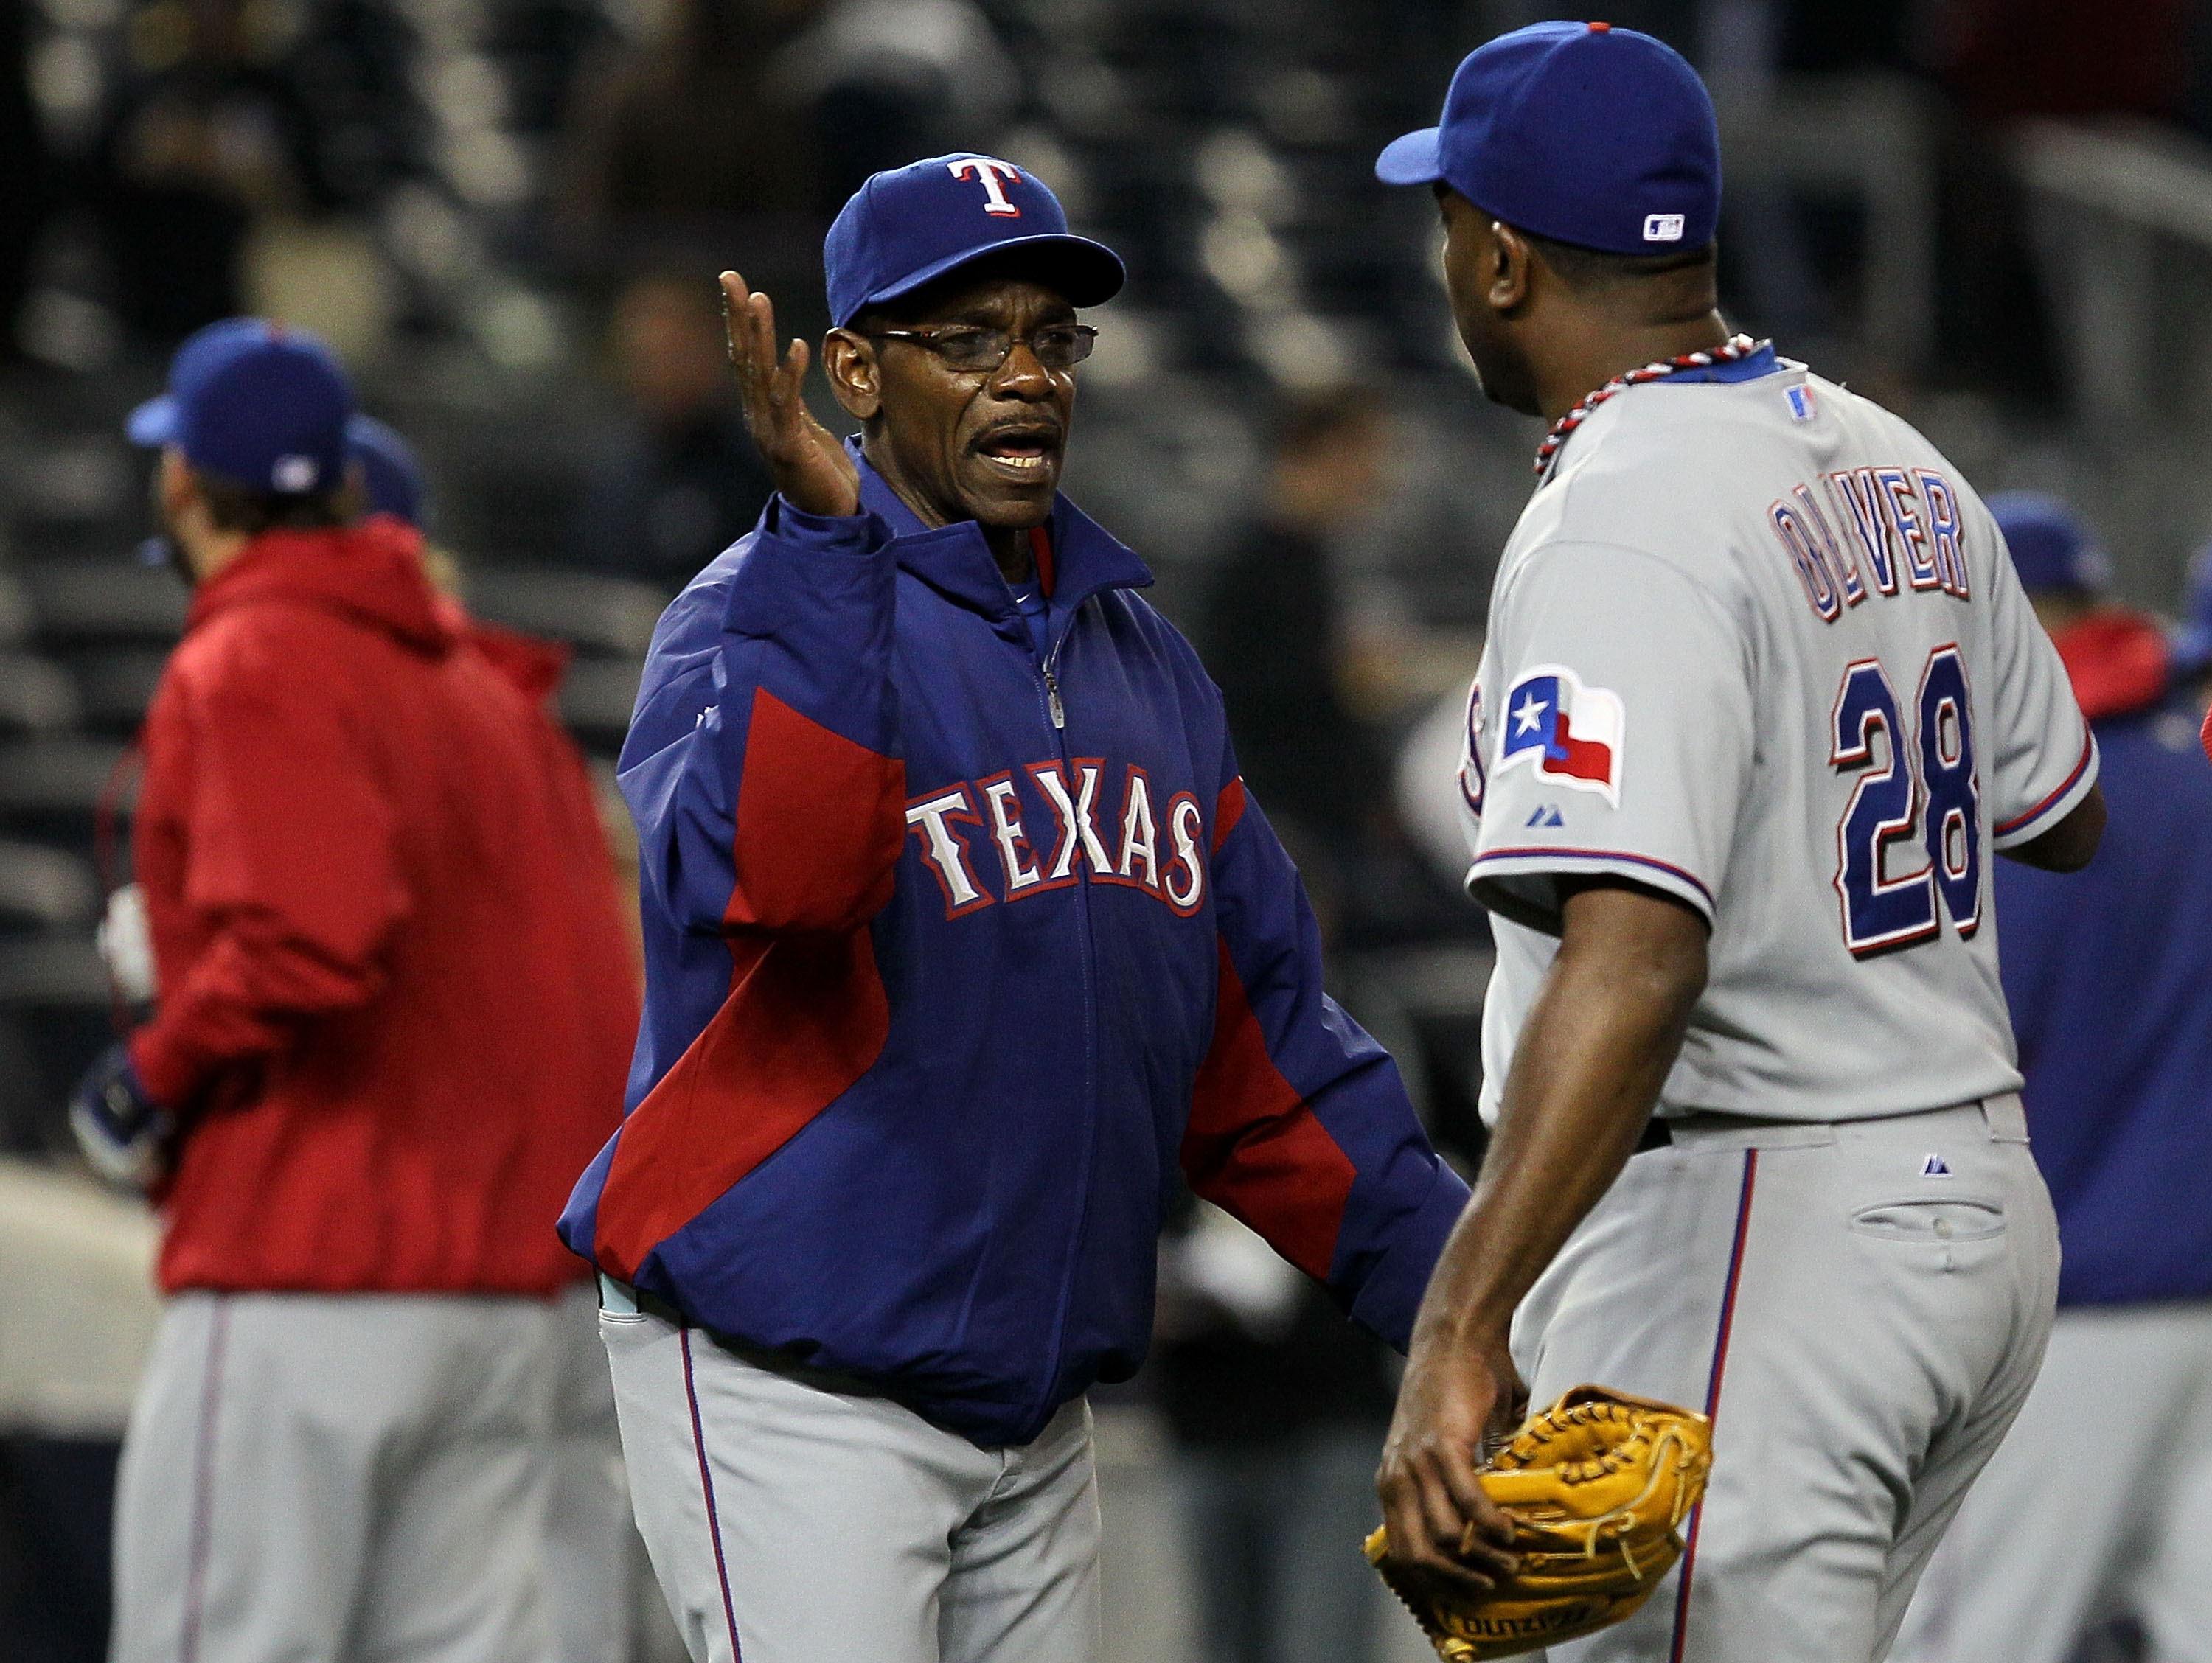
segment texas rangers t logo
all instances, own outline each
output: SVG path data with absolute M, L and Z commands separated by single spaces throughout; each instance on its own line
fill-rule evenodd
M 984 211 L 991 215 L 1020 217 L 1023 211 L 1006 197 L 1001 187 L 1002 182 L 1017 182 L 1022 178 L 1018 170 L 1011 164 L 992 159 L 970 157 L 948 163 L 952 176 L 961 180 L 977 177 L 986 188 L 987 198 Z
M 1626 712 L 1620 697 L 1611 690 L 1584 686 L 1572 670 L 1548 665 L 1528 669 L 1512 683 L 1503 705 L 1503 734 L 1498 766 L 1500 773 L 1527 762 L 1540 778 L 1574 789 L 1599 792 L 1618 808 Z

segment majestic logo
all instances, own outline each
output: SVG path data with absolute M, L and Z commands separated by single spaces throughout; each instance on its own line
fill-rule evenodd
M 1929 1153 L 1924 1157 L 1921 1168 L 1921 1175 L 1926 1177 L 1949 1177 L 1953 1175 L 1952 1171 L 1940 1153 Z
M 1680 214 L 1653 214 L 1646 216 L 1644 222 L 1643 239 L 1648 242 L 1674 242 L 1681 240 L 1685 234 L 1686 216 Z
M 1019 217 L 1023 211 L 1005 196 L 1001 184 L 1019 182 L 1023 175 L 1011 164 L 988 158 L 965 158 L 948 163 L 949 170 L 956 179 L 979 179 L 984 186 L 987 198 L 984 211 L 994 216 Z
M 1618 808 L 1626 712 L 1620 696 L 1608 689 L 1584 686 L 1573 671 L 1557 665 L 1540 665 L 1525 672 L 1512 683 L 1504 703 L 1498 769 L 1501 773 L 1523 764 L 1531 765 L 1539 778 L 1574 789 L 1597 792 Z
M 919 837 L 921 856 L 943 893 L 947 919 L 1081 882 L 1083 867 L 1092 882 L 1143 890 L 1182 917 L 1199 911 L 1207 876 L 1204 814 L 1192 792 L 1176 792 L 1160 803 L 1146 770 L 1132 763 L 1124 767 L 1119 810 L 1104 799 L 1106 763 L 1097 757 L 1034 763 L 1021 770 L 1035 796 L 1024 792 L 1012 769 L 977 781 L 961 782 L 908 803 L 905 816 L 910 835 Z M 1033 841 L 1030 825 L 1043 828 L 1043 817 L 1025 821 L 1025 810 L 1040 802 L 1051 822 L 1050 842 Z M 996 895 L 986 874 L 996 870 Z

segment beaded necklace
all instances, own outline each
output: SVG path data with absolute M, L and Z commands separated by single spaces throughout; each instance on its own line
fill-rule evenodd
M 1686 370 L 1708 368 L 1720 363 L 1738 361 L 1771 344 L 1740 333 L 1718 348 L 1685 354 L 1669 360 L 1658 361 L 1620 374 L 1583 398 L 1553 424 L 1534 457 L 1534 470 L 1540 480 L 1566 440 L 1599 406 L 1631 387 L 1663 379 Z

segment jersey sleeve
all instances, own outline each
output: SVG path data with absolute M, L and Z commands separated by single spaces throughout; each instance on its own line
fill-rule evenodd
M 131 1038 L 131 1058 L 150 1094 L 173 1110 L 186 1111 L 222 1070 L 279 1053 L 299 1042 L 302 1022 L 364 1005 L 385 986 L 384 944 L 415 904 L 404 877 L 399 817 L 344 701 L 319 679 L 291 675 L 257 641 L 209 683 L 179 695 L 191 755 L 185 806 L 185 904 L 212 927 L 208 944 L 175 987 L 165 988 L 155 1018 Z
M 887 903 L 905 835 L 897 703 L 890 668 L 896 567 L 889 529 L 871 514 L 827 519 L 795 510 L 773 498 L 730 584 L 720 615 L 704 629 L 657 640 L 618 778 L 641 837 L 641 881 L 683 929 L 700 932 L 852 932 Z
M 1717 596 L 1666 561 L 1630 548 L 1560 543 L 1537 549 L 1515 574 L 1494 612 L 1492 640 L 1462 784 L 1471 809 L 1479 802 L 1468 885 L 1477 901 L 1512 921 L 1556 935 L 1560 926 L 1559 879 L 1606 874 L 1629 879 L 1683 901 L 1711 922 L 1754 749 L 1750 647 L 1742 630 Z
M 2008 557 L 1999 557 L 1989 575 L 1990 645 L 1998 682 L 1984 713 L 1997 737 L 1990 773 L 1990 814 L 1994 847 L 2002 850 L 2021 846 L 2057 824 L 2087 796 L 2096 782 L 2099 755 L 2089 725 L 2081 712 L 2062 659 L 2036 616 Z
M 1252 1228 L 1285 1258 L 1325 1286 L 1352 1318 L 1402 1352 L 1429 1276 L 1468 1196 L 1466 1185 L 1431 1148 L 1391 1057 L 1324 992 L 1319 928 L 1296 870 L 1265 817 L 1234 774 L 1217 801 L 1210 867 L 1215 893 L 1218 974 L 1214 1037 L 1194 1083 L 1180 1161 L 1192 1189 Z

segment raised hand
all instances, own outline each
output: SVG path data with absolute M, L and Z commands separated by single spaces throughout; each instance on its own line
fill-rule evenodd
M 855 464 L 841 443 L 815 419 L 804 399 L 803 383 L 811 357 L 805 342 L 793 338 L 787 355 L 779 360 L 772 304 L 767 294 L 750 291 L 739 274 L 726 270 L 720 275 L 729 354 L 740 389 L 745 425 L 786 501 L 801 511 L 825 516 L 850 516 L 859 512 L 859 476 Z

